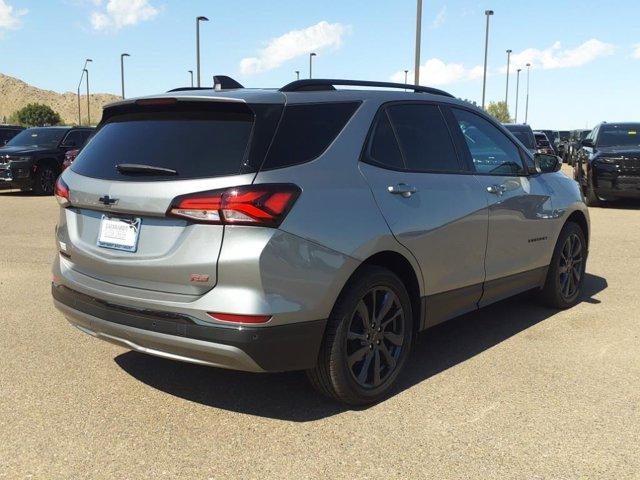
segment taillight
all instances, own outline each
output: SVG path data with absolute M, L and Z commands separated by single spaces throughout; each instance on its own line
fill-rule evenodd
M 168 215 L 186 218 L 197 222 L 223 224 L 252 225 L 275 227 L 280 225 L 300 194 L 300 188 L 291 184 L 258 184 L 196 193 L 180 196 L 174 199 L 167 213 Z
M 238 314 L 218 313 L 209 312 L 208 315 L 213 318 L 221 321 L 242 324 L 259 324 L 268 322 L 272 317 L 268 315 L 242 315 Z
M 66 207 L 70 205 L 70 197 L 69 188 L 65 182 L 59 177 L 55 183 L 54 194 L 57 201 L 62 207 Z

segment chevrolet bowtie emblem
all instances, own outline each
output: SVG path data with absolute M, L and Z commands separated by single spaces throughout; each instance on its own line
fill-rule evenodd
M 109 195 L 105 195 L 105 196 L 99 198 L 98 201 L 102 203 L 107 206 L 110 206 L 116 204 L 118 201 L 118 199 L 111 198 Z

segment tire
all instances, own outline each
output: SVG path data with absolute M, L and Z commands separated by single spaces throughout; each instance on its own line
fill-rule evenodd
M 573 222 L 569 222 L 563 227 L 556 244 L 543 289 L 540 293 L 540 298 L 547 306 L 558 309 L 567 309 L 577 304 L 581 296 L 585 273 L 587 254 L 585 235 L 580 226 Z
M 587 205 L 590 207 L 602 207 L 604 204 L 603 200 L 596 193 L 595 189 L 591 175 L 588 175 L 585 196 Z
M 403 283 L 395 274 L 381 267 L 364 266 L 347 283 L 336 302 L 328 320 L 316 367 L 306 372 L 313 387 L 324 395 L 350 405 L 364 405 L 377 402 L 387 396 L 404 366 L 411 349 L 413 337 L 413 315 L 410 298 Z M 380 320 L 381 310 L 385 305 L 389 307 Z M 370 309 L 374 318 L 370 321 Z
M 56 170 L 52 166 L 44 164 L 38 167 L 38 168 L 34 177 L 33 190 L 36 195 L 53 195 L 54 191 L 54 187 L 57 175 Z

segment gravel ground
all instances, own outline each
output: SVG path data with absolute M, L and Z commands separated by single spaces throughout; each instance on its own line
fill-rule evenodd
M 0 316 L 3 325 L 0 334 L 0 478 L 348 478 L 527 479 L 640 478 L 640 247 L 640 204 L 626 203 L 607 209 L 592 209 L 592 240 L 584 300 L 575 308 L 561 313 L 542 308 L 523 296 L 449 322 L 421 335 L 412 362 L 395 396 L 369 409 L 349 410 L 318 397 L 300 373 L 262 375 L 235 372 L 178 363 L 130 352 L 92 338 L 72 328 L 53 307 L 49 292 L 50 264 L 55 253 L 52 234 L 58 211 L 54 200 L 7 191 L 0 194 Z

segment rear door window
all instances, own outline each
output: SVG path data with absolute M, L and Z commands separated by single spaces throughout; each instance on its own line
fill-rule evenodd
M 427 104 L 402 104 L 388 107 L 388 112 L 392 125 L 395 130 L 402 153 L 408 170 L 426 172 L 455 172 L 460 170 L 457 155 L 447 126 L 438 106 Z
M 279 168 L 308 162 L 320 156 L 329 146 L 341 131 L 359 106 L 359 102 L 334 102 L 330 103 L 305 104 L 291 105 L 286 107 L 275 137 L 262 168 L 264 170 Z
M 386 168 L 397 170 L 403 170 L 405 167 L 401 152 L 398 146 L 394 133 L 385 108 L 378 116 L 370 143 L 369 154 L 369 158 L 370 162 Z
M 82 151 L 71 167 L 78 174 L 101 179 L 139 181 L 188 179 L 223 176 L 243 173 L 244 161 L 248 153 L 254 122 L 254 115 L 246 105 L 226 104 L 201 110 L 185 107 L 171 111 L 129 112 L 109 117 Z M 167 176 L 152 174 L 120 173 L 116 168 L 118 164 L 139 164 L 175 170 L 177 175 Z

